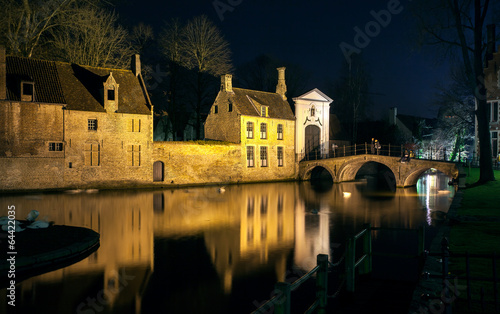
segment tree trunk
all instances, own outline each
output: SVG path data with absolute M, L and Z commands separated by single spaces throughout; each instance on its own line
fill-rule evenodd
M 474 0 L 474 52 L 474 67 L 476 88 L 475 95 L 477 106 L 476 114 L 478 131 L 479 149 L 480 177 L 478 183 L 483 183 L 495 180 L 493 169 L 489 124 L 487 118 L 487 113 L 486 90 L 484 83 L 484 74 L 482 54 L 482 40 L 483 18 L 481 15 L 481 0 Z

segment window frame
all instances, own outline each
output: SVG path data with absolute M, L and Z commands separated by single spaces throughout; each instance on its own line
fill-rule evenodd
M 267 139 L 267 123 L 260 123 L 260 139 Z
M 284 159 L 284 151 L 282 146 L 278 146 L 277 149 L 277 157 L 278 167 L 283 167 Z
M 61 142 L 50 142 L 49 141 L 48 146 L 49 151 L 55 152 L 59 151 L 63 151 L 63 143 Z
M 268 153 L 267 146 L 260 146 L 260 166 L 263 167 L 268 167 L 269 163 L 268 162 Z
M 277 127 L 277 139 L 279 140 L 283 140 L 283 124 L 278 124 Z
M 98 120 L 96 119 L 88 119 L 88 122 L 87 127 L 88 131 L 97 131 L 98 127 Z
M 252 168 L 255 167 L 255 153 L 254 146 L 246 146 L 246 156 L 247 166 L 248 168 Z M 250 157 L 252 158 L 249 158 Z
M 246 125 L 247 139 L 253 139 L 254 137 L 254 123 L 249 121 L 248 121 Z M 249 131 L 249 127 L 251 128 Z

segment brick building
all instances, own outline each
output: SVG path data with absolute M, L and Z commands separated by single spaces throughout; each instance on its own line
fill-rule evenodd
M 232 87 L 232 76 L 228 74 L 221 77 L 221 88 L 212 107 L 205 123 L 205 135 L 207 139 L 231 142 L 241 144 L 241 161 L 245 166 L 244 177 L 251 181 L 258 180 L 268 180 L 291 179 L 295 178 L 295 170 L 296 164 L 294 148 L 295 144 L 295 117 L 286 99 L 285 68 L 278 68 L 278 82 L 275 93 L 265 92 Z
M 132 70 L 96 68 L 65 63 L 10 56 L 6 56 L 4 47 L 0 47 L 0 167 L 1 171 L 0 190 L 80 187 L 119 186 L 126 182 L 130 185 L 145 183 L 152 178 L 152 105 L 147 94 L 140 72 L 140 62 L 138 54 L 132 58 Z

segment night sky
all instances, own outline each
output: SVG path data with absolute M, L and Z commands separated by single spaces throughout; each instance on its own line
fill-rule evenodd
M 398 113 L 429 117 L 435 117 L 438 109 L 432 105 L 432 99 L 438 84 L 446 83 L 449 65 L 440 55 L 429 47 L 419 48 L 416 43 L 416 31 L 412 14 L 408 6 L 408 0 L 397 1 L 361 0 L 354 1 L 342 0 L 289 1 L 281 0 L 204 0 L 125 0 L 115 7 L 122 19 L 131 24 L 142 22 L 154 27 L 156 34 L 160 32 L 164 22 L 176 17 L 183 21 L 202 14 L 208 16 L 220 29 L 230 44 L 235 66 L 252 60 L 259 55 L 268 54 L 278 59 L 298 64 L 311 74 L 308 87 L 328 91 L 327 83 L 337 79 L 344 55 L 340 47 L 344 43 L 360 49 L 372 75 L 371 96 L 374 106 L 371 110 L 372 116 L 376 118 L 386 117 L 389 107 L 398 107 Z M 365 47 L 355 44 L 356 26 L 365 33 L 367 25 L 372 35 Z M 372 11 L 378 14 L 386 26 L 380 24 L 373 15 Z M 390 18 L 379 14 L 381 10 L 388 11 Z M 221 5 L 216 10 L 215 2 Z M 336 95 L 328 95 L 334 99 Z M 287 95 L 293 97 L 300 95 Z

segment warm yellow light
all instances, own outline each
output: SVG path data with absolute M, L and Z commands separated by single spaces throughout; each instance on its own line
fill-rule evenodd
M 344 198 L 348 198 L 351 197 L 351 192 L 343 192 L 343 194 Z

